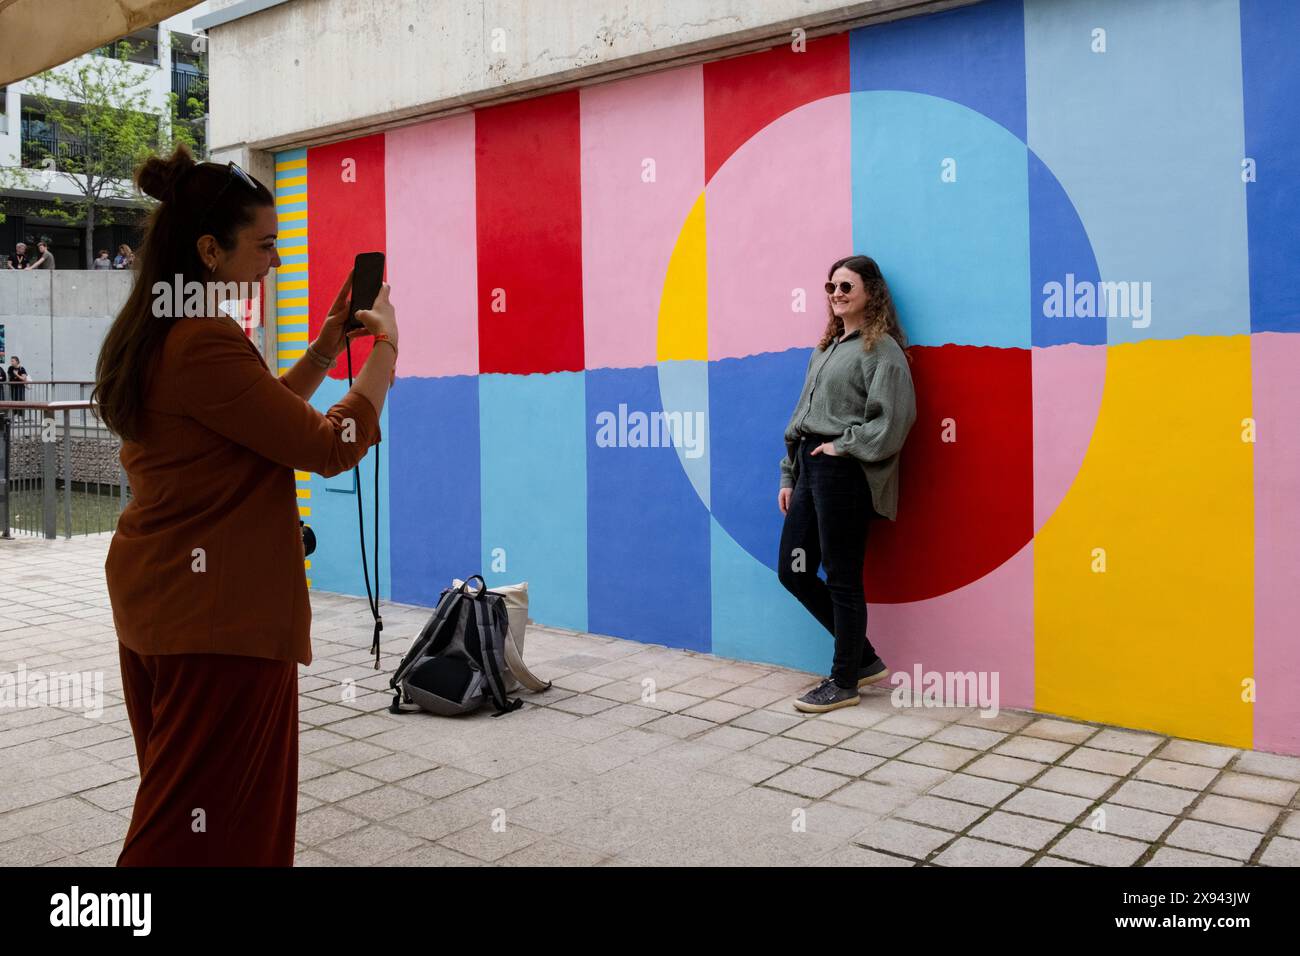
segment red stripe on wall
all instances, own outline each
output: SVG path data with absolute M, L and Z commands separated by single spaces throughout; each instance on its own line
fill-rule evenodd
M 386 252 L 384 135 L 380 134 L 308 149 L 308 206 L 309 334 L 314 340 L 339 289 L 359 252 Z M 353 341 L 351 348 L 354 376 L 369 355 L 372 345 L 368 336 Z M 346 379 L 346 356 L 340 356 L 329 376 Z M 400 305 L 401 291 L 394 288 L 391 295 L 395 305 Z
M 1029 349 L 946 345 L 937 347 L 912 346 L 912 373 L 917 400 L 917 417 L 900 457 L 900 486 L 897 522 L 874 521 L 869 532 L 864 582 L 869 602 L 905 603 L 948 594 L 1000 567 L 1030 541 L 1034 533 L 1032 357 Z
M 807 42 L 803 52 L 795 52 L 789 44 L 758 53 L 705 63 L 703 67 L 705 129 L 705 180 L 710 179 L 732 153 L 757 132 L 780 116 L 801 105 L 828 96 L 848 92 L 850 81 L 848 32 Z
M 481 373 L 529 373 L 584 369 L 579 94 L 574 90 L 477 111 L 475 129 L 479 348 Z

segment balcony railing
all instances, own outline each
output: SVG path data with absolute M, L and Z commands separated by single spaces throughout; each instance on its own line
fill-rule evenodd
M 69 163 L 84 164 L 87 148 L 80 142 L 58 138 L 58 134 L 45 131 L 37 132 L 29 130 L 28 125 L 24 121 L 21 139 L 21 163 L 24 168 L 44 168 L 46 159 L 53 158 L 57 169 L 66 168 Z
M 204 75 L 196 71 L 173 67 L 171 71 L 171 88 L 178 101 L 178 114 L 183 119 L 195 119 L 207 114 L 207 93 Z M 188 101 L 192 98 L 196 99 L 199 104 L 197 108 L 191 108 Z

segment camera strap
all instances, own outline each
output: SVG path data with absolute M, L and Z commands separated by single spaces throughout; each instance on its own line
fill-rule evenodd
M 359 462 L 354 468 L 354 476 L 357 493 L 358 520 L 362 565 L 368 601 L 374 621 L 374 626 L 371 650 L 374 655 L 374 669 L 378 670 L 380 665 L 380 634 L 383 628 L 382 618 L 379 612 L 380 581 L 379 576 L 379 479 L 380 463 L 379 442 L 375 444 L 374 487 L 374 543 L 375 587 L 372 595 L 365 553 L 364 520 Z M 347 359 L 347 372 L 349 388 L 353 385 L 353 372 L 351 350 L 351 340 L 347 338 L 345 347 Z

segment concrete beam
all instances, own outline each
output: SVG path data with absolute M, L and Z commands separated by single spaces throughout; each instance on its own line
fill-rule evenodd
M 599 0 L 560 3 L 520 0 L 292 0 L 265 8 L 252 4 L 247 15 L 212 27 L 210 34 L 211 141 L 215 148 L 247 147 L 268 149 L 317 144 L 509 100 L 767 48 L 790 41 L 795 28 L 812 38 L 866 24 L 941 11 L 981 0 L 862 0 L 848 4 L 825 0 Z

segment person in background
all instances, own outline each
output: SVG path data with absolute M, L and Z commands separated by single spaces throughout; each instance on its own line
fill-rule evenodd
M 15 247 L 15 255 L 7 262 L 7 268 L 11 270 L 21 270 L 27 268 L 29 261 L 26 244 L 22 242 L 18 242 Z
M 113 266 L 107 249 L 101 249 L 98 254 L 97 258 L 92 262 L 92 269 L 97 270 L 111 270 Z
M 53 254 L 49 249 L 47 244 L 43 241 L 38 243 L 38 256 L 25 268 L 30 269 L 43 269 L 54 270 L 56 266 Z
M 11 355 L 9 359 L 9 364 L 6 371 L 9 384 L 8 389 L 8 400 L 18 402 L 25 401 L 25 384 L 30 380 L 27 372 L 20 362 L 20 358 L 16 355 Z M 23 410 L 16 410 L 14 414 L 17 419 L 23 417 Z
M 113 260 L 112 267 L 115 269 L 131 269 L 134 263 L 134 255 L 131 249 L 127 244 L 123 243 L 119 247 L 117 256 Z

